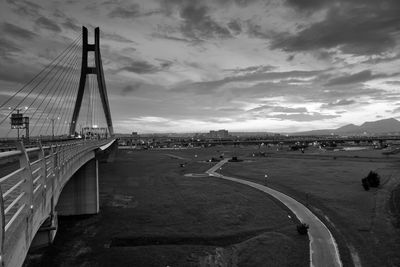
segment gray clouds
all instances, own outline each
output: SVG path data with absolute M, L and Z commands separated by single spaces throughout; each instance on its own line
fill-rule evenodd
M 40 17 L 35 21 L 35 25 L 40 28 L 49 30 L 55 32 L 59 33 L 62 31 L 60 27 L 57 23 L 45 17 Z
M 32 39 L 37 36 L 37 34 L 31 31 L 20 27 L 10 23 L 4 22 L 1 26 L 1 30 L 7 35 L 9 35 L 17 38 L 28 39 Z
M 170 63 L 162 62 L 159 66 L 155 65 L 152 64 L 146 61 L 138 60 L 130 60 L 129 64 L 119 69 L 119 71 L 123 71 L 132 72 L 138 74 L 149 74 L 161 71 L 166 69 L 170 67 L 172 63 Z
M 309 51 L 316 49 L 323 49 L 338 48 L 344 53 L 359 55 L 365 55 L 380 54 L 394 47 L 396 43 L 394 35 L 399 30 L 398 26 L 400 22 L 400 2 L 391 0 L 381 1 L 322 1 L 310 0 L 296 1 L 288 1 L 288 4 L 303 10 L 313 11 L 320 8 L 327 8 L 327 14 L 324 20 L 315 23 L 293 34 L 284 32 L 277 33 L 272 38 L 271 49 L 281 49 L 288 52 Z M 339 2 L 341 5 L 334 5 L 334 2 Z

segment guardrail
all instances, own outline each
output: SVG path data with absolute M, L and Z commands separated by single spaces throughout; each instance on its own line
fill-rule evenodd
M 5 259 L 5 252 L 10 249 L 10 244 L 16 242 L 16 237 L 21 231 L 25 231 L 26 235 L 26 244 L 28 248 L 36 232 L 48 215 L 46 210 L 54 211 L 54 198 L 58 199 L 60 193 L 62 188 L 74 171 L 69 169 L 75 169 L 79 168 L 88 152 L 92 151 L 109 142 L 109 140 L 96 140 L 94 141 L 77 141 L 60 143 L 44 146 L 39 142 L 37 147 L 30 148 L 26 149 L 22 143 L 17 143 L 17 150 L 4 152 L 0 153 L 1 170 L 0 177 L 0 258 L 1 266 L 3 266 Z

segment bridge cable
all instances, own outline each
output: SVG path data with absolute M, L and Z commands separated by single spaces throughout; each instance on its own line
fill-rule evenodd
M 85 98 L 87 102 L 87 106 L 86 119 L 86 126 L 90 125 L 89 124 L 89 120 L 91 105 L 90 98 L 91 100 L 90 94 L 91 96 L 91 84 L 92 84 L 91 80 L 91 76 L 89 76 L 87 80 L 87 87 L 86 94 Z
M 45 113 L 48 106 L 52 101 L 54 97 L 58 91 L 60 87 L 61 81 L 63 81 L 68 74 L 72 70 L 70 69 L 66 72 L 61 71 L 63 66 L 59 68 L 58 69 L 53 77 L 57 75 L 58 74 L 57 78 L 56 79 L 53 83 L 53 87 L 57 83 L 56 89 L 53 92 L 49 100 L 48 99 L 49 93 L 50 95 L 51 90 L 48 90 L 47 94 L 45 96 L 39 106 L 39 108 L 41 107 L 45 99 L 47 102 L 44 108 L 34 126 L 33 129 L 36 129 L 37 124 Z M 67 62 L 70 62 L 71 57 L 71 55 L 73 59 L 77 57 L 75 51 L 70 55 L 68 57 Z M 45 86 L 46 87 L 54 80 L 49 80 Z M 38 111 L 39 109 L 35 110 Z M 62 77 L 61 79 L 59 78 Z
M 64 113 L 66 112 L 63 112 L 65 106 L 69 101 L 74 91 L 74 87 L 73 86 L 75 85 L 76 81 L 79 77 L 77 71 L 79 72 L 79 70 L 77 67 L 80 61 L 76 57 L 75 62 L 73 68 L 71 68 L 70 76 L 68 79 L 68 83 L 66 80 L 64 84 L 67 83 L 67 89 L 63 90 L 62 94 L 58 97 L 58 102 L 56 99 L 54 102 L 49 112 L 49 114 L 53 114 L 53 118 L 57 117 L 58 119 L 59 117 L 62 122 L 64 119 Z M 48 124 L 46 129 L 45 132 L 49 131 L 50 124 Z M 59 127 L 59 123 L 55 132 L 57 135 Z M 61 100 L 64 100 L 62 104 L 60 105 Z M 54 107 L 56 107 L 55 111 L 53 112 Z M 44 124 L 42 124 L 43 128 Z
M 67 90 L 59 90 L 61 91 L 58 95 L 56 99 L 52 104 L 47 114 L 51 114 L 53 119 L 59 115 L 60 114 L 55 114 L 57 113 L 52 111 L 56 105 L 56 103 L 58 107 L 61 100 L 62 100 L 67 92 L 72 91 L 70 88 L 72 87 L 70 85 Z M 74 62 L 73 64 L 72 62 L 73 67 L 69 69 L 69 73 L 68 75 L 69 77 L 64 81 L 63 86 L 65 83 L 70 84 L 73 79 L 76 79 L 76 75 L 74 75 L 75 69 L 79 62 L 79 58 L 75 55 Z M 41 127 L 40 130 L 41 131 L 46 123 L 43 122 Z M 45 132 L 46 134 L 50 126 L 48 123 L 48 127 L 47 127 Z M 65 99 L 64 104 L 67 102 Z M 47 118 L 46 118 L 47 120 L 49 116 L 48 115 Z M 62 89 L 65 87 L 61 87 Z M 54 122 L 53 120 L 52 125 Z M 39 121 L 40 120 L 36 121 L 39 122 Z M 46 108 L 47 110 L 47 105 Z
M 71 107 L 74 103 L 73 99 L 74 101 L 76 95 L 79 88 L 79 84 L 78 84 L 80 76 L 79 74 L 80 70 L 78 67 L 75 71 L 76 73 L 77 74 L 73 73 L 71 82 L 68 83 L 68 88 L 63 95 L 63 96 L 58 100 L 65 99 L 60 107 L 60 100 L 57 104 L 58 108 L 58 110 L 60 110 L 55 112 L 57 117 L 60 117 L 60 121 L 65 121 L 69 120 L 68 117 L 68 113 L 71 113 L 71 119 L 72 117 L 72 112 L 70 112 L 70 110 L 72 111 Z M 64 124 L 60 124 L 63 125 L 61 128 L 61 133 L 63 133 L 64 132 Z M 57 127 L 56 132 L 59 133 L 60 123 Z M 75 63 L 75 67 L 78 66 L 79 60 Z
M 38 107 L 36 108 L 34 113 L 32 114 L 31 119 L 32 119 L 31 122 L 35 120 L 34 119 L 37 113 L 41 110 L 43 102 L 46 100 L 48 100 L 47 97 L 51 91 L 51 87 L 49 88 L 47 93 L 45 97 L 43 97 L 42 94 L 42 93 L 50 83 L 50 82 L 54 80 L 50 79 L 47 83 L 42 89 L 39 93 L 37 93 L 36 97 L 33 101 L 29 106 L 27 110 L 28 111 L 31 106 L 35 103 L 39 96 L 42 96 L 42 98 L 42 100 Z M 37 119 L 35 124 L 32 128 L 31 136 L 37 129 L 36 127 L 41 117 L 46 110 L 44 109 L 39 118 Z M 10 131 L 9 130 L 6 136 L 7 136 L 7 138 L 10 133 Z M 57 73 L 51 77 L 53 78 L 55 77 Z M 62 68 L 60 67 L 58 70 L 59 70 Z M 60 77 L 59 75 L 58 79 Z M 26 112 L 22 113 L 25 114 L 25 113 Z M 40 133 L 39 131 L 38 134 Z M 55 90 L 54 92 L 56 92 Z
M 72 91 L 71 87 L 72 83 L 76 78 L 75 71 L 76 73 L 76 67 L 79 62 L 78 57 L 75 57 L 74 62 L 74 63 L 70 64 L 74 67 L 71 67 L 68 76 L 64 81 L 59 94 L 55 100 L 53 102 L 48 112 L 49 115 L 50 113 L 52 118 L 59 118 L 61 113 L 62 112 L 65 105 L 68 101 L 69 100 L 64 97 Z M 62 100 L 64 100 L 62 105 L 60 105 L 60 104 Z M 47 129 L 46 127 L 46 132 L 48 131 L 49 125 L 49 123 Z
M 28 86 L 34 81 L 51 66 L 61 57 L 66 53 L 66 51 L 70 49 L 70 47 L 74 46 L 76 42 L 80 41 L 81 37 L 80 35 L 73 40 L 74 41 L 54 59 L 47 65 L 37 74 L 30 80 L 19 89 L 10 97 L 4 102 L 0 105 L 0 109 L 2 108 L 8 103 L 18 94 Z
M 32 116 L 33 119 L 42 106 L 45 100 L 48 100 L 48 97 L 53 87 L 49 87 L 49 88 L 46 94 L 42 99 L 38 107 L 35 111 Z M 29 105 L 28 109 L 35 103 L 39 96 L 41 96 L 43 92 L 48 86 L 52 81 L 53 80 L 49 80 L 47 83 L 37 95 L 33 102 Z M 54 85 L 59 79 L 63 73 L 61 70 L 64 66 L 60 66 L 57 71 L 55 75 L 53 77 L 59 73 L 58 77 L 54 83 L 52 84 Z M 36 125 L 40 119 L 40 117 L 36 122 L 35 126 L 33 127 L 35 130 Z M 58 86 L 55 91 L 53 89 L 53 96 L 55 93 L 58 89 Z M 45 108 L 42 113 L 42 114 L 46 111 Z M 51 98 L 48 103 L 47 101 L 47 104 L 51 102 Z M 74 56 L 75 59 L 76 55 L 76 53 Z
M 38 86 L 49 74 L 57 65 L 53 65 L 53 66 L 50 70 L 37 84 L 37 85 L 32 88 L 15 107 L 6 115 L 4 119 L 0 121 L 0 125 L 2 125 L 6 119 L 10 118 L 9 117 L 27 98 Z M 70 51 L 72 47 L 73 48 L 75 46 L 75 42 L 72 46 L 71 44 L 67 50 L 69 54 Z M 1 105 L 3 106 L 7 103 L 13 98 L 15 94 L 11 97 L 4 103 Z M 66 55 L 65 53 L 60 60 L 63 59 Z M 79 39 L 76 40 L 79 41 Z
M 59 117 L 60 115 L 61 121 L 67 120 L 65 121 L 71 121 L 73 113 L 72 115 L 73 108 L 78 90 L 79 90 L 79 86 L 80 70 L 81 69 L 77 68 L 77 72 L 73 79 L 69 84 L 68 93 L 69 94 L 65 96 L 65 100 L 62 105 L 59 109 L 58 114 Z M 60 125 L 58 125 L 56 130 L 58 133 Z M 63 127 L 64 129 L 64 125 L 61 130 L 61 132 L 64 132 Z

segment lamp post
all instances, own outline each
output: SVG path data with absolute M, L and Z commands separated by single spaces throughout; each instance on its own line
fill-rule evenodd
M 51 119 L 52 127 L 52 139 L 53 141 L 55 136 L 54 133 L 54 124 L 55 118 L 51 118 L 50 121 Z M 59 118 L 61 117 L 57 117 L 57 120 L 61 119 Z

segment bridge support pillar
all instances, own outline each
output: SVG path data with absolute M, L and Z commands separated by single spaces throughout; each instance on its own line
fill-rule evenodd
M 117 154 L 118 148 L 118 141 L 117 141 L 113 143 L 110 148 L 109 154 L 107 160 L 108 163 L 114 162 L 115 158 Z
M 98 175 L 98 162 L 96 159 L 92 159 L 80 168 L 71 178 L 65 186 L 59 198 L 56 209 L 59 215 L 64 216 L 91 214 L 97 214 L 99 211 L 99 198 Z
M 35 236 L 30 246 L 30 250 L 33 250 L 48 246 L 49 245 L 53 243 L 57 230 L 58 226 L 57 213 L 50 215 L 46 220 L 41 226 Z

